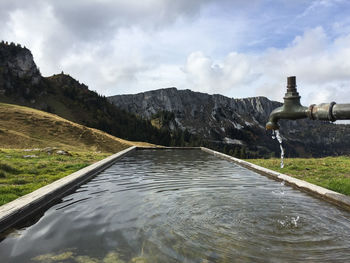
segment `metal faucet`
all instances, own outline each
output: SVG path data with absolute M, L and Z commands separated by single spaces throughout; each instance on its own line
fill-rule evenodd
M 266 129 L 270 129 L 275 130 L 279 129 L 278 120 L 282 119 L 286 119 L 293 120 L 307 118 L 314 120 L 320 120 L 331 121 L 333 122 L 337 120 L 350 120 L 350 104 L 337 104 L 334 102 L 328 103 L 324 103 L 317 105 L 313 104 L 308 107 L 302 106 L 300 102 L 300 97 L 297 91 L 296 86 L 296 76 L 292 76 L 287 78 L 287 91 L 284 97 L 284 102 L 283 106 L 277 108 L 272 111 L 266 124 Z

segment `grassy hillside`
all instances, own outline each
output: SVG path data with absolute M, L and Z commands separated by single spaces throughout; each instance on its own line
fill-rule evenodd
M 165 130 L 160 130 L 152 125 L 151 122 L 135 115 L 122 110 L 111 104 L 105 97 L 100 95 L 93 91 L 89 90 L 87 86 L 79 82 L 68 75 L 62 74 L 50 76 L 42 79 L 36 86 L 31 86 L 27 88 L 20 88 L 8 90 L 2 88 L 1 77 L 0 80 L 0 102 L 25 106 L 42 110 L 46 112 L 53 113 L 63 118 L 85 126 L 98 129 L 123 139 L 135 141 L 146 141 L 152 143 L 166 145 L 163 141 L 167 142 L 170 135 L 169 131 Z M 26 87 L 28 80 L 24 80 L 17 77 L 10 77 L 16 87 Z M 29 95 L 27 93 L 28 89 Z
M 71 122 L 56 115 L 26 107 L 16 105 L 0 103 L 0 148 L 19 149 L 54 147 L 70 151 L 85 152 L 87 151 L 92 152 L 97 151 L 109 153 L 114 153 L 124 149 L 132 145 L 151 145 L 146 143 L 132 142 L 115 137 L 101 131 Z
M 339 157 L 313 158 L 289 158 L 285 159 L 285 167 L 280 169 L 280 159 L 250 159 L 246 161 L 265 167 L 272 170 L 292 176 L 297 178 L 329 189 L 346 195 L 350 195 L 350 156 L 343 156 Z

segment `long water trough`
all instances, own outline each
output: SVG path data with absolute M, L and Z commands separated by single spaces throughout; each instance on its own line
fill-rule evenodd
M 284 177 L 279 177 L 280 181 L 272 180 L 229 160 L 217 157 L 231 158 L 202 148 L 185 150 L 163 149 L 138 149 L 118 159 L 110 166 L 71 193 L 55 203 L 30 225 L 8 231 L 0 243 L 0 262 L 137 262 L 170 262 L 219 262 L 350 262 L 350 212 L 292 187 L 283 181 Z M 340 195 L 334 199 L 336 203 L 343 203 L 346 208 L 348 199 Z M 254 165 L 250 169 L 258 169 Z

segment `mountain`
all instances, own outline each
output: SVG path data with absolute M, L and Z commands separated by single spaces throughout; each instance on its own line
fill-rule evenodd
M 0 45 L 0 102 L 22 105 L 52 113 L 73 122 L 104 131 L 112 135 L 125 139 L 135 141 L 142 141 L 169 146 L 207 146 L 242 158 L 255 157 L 268 157 L 272 155 L 279 155 L 279 146 L 277 142 L 272 140 L 270 131 L 265 131 L 265 125 L 270 111 L 282 104 L 261 97 L 241 99 L 228 98 L 221 95 L 211 95 L 173 88 L 157 90 L 133 95 L 121 95 L 107 98 L 96 93 L 83 84 L 63 72 L 49 77 L 42 76 L 34 61 L 29 49 L 13 43 L 6 43 L 2 41 Z M 281 130 L 287 156 L 318 156 L 350 154 L 350 125 L 337 125 L 305 120 L 298 121 L 281 121 Z
M 114 153 L 133 145 L 149 145 L 149 144 L 127 141 L 110 135 L 104 132 L 71 122 L 56 115 L 30 108 L 11 104 L 0 103 L 0 148 L 24 149 L 55 147 L 66 150 L 81 151 L 99 151 L 103 152 Z
M 213 95 L 185 90 L 179 90 L 175 88 L 168 88 L 131 95 L 116 95 L 108 98 L 112 103 L 120 108 L 149 120 L 155 125 L 160 127 L 165 126 L 174 131 L 180 129 L 187 132 L 191 135 L 201 138 L 203 143 L 213 148 L 241 157 L 269 157 L 272 153 L 277 156 L 280 150 L 278 142 L 271 139 L 271 131 L 265 131 L 265 125 L 271 111 L 282 104 L 263 97 L 258 97 L 239 99 L 230 98 L 220 95 Z M 281 127 L 281 132 L 287 156 L 316 156 L 337 155 L 350 154 L 350 125 L 336 125 L 331 123 L 306 120 L 280 121 Z
M 105 97 L 100 95 L 93 91 L 89 90 L 87 86 L 79 82 L 70 76 L 62 73 L 48 77 L 42 76 L 33 59 L 31 52 L 27 48 L 11 43 L 9 44 L 2 41 L 0 44 L 0 102 L 16 104 L 50 112 L 69 120 L 86 126 L 99 129 L 121 138 L 136 141 L 145 141 L 157 144 L 162 144 L 166 145 L 171 135 L 169 131 L 155 128 L 150 122 L 118 108 L 109 102 Z

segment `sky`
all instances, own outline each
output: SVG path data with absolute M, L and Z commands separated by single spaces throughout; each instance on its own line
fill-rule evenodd
M 63 72 L 70 75 L 99 93 L 106 96 L 122 94 L 130 94 L 163 88 L 173 87 L 237 98 L 264 96 L 273 100 L 282 101 L 286 88 L 286 77 L 296 75 L 298 88 L 304 105 L 335 101 L 339 103 L 350 102 L 350 1 L 344 0 L 161 0 L 0 0 L 0 40 L 19 43 L 31 50 L 37 65 L 44 77 Z

